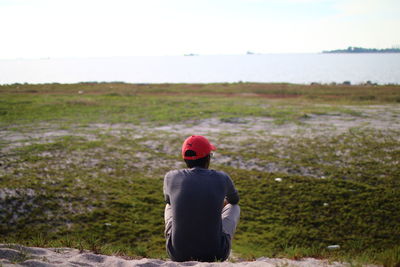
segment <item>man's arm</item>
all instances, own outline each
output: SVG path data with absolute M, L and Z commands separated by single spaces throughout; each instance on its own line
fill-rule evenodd
M 167 173 L 164 178 L 163 190 L 164 198 L 166 204 L 170 204 L 170 196 L 169 198 L 167 187 L 168 189 L 167 185 L 167 181 L 168 173 Z
M 238 192 L 235 187 L 233 182 L 229 176 L 227 175 L 226 174 L 227 180 L 227 190 L 226 199 L 228 203 L 233 204 L 238 204 L 239 200 L 239 196 Z
M 238 204 L 239 200 L 240 199 L 238 194 L 237 191 L 236 192 L 228 195 L 226 197 L 227 202 L 231 204 Z
M 169 195 L 164 195 L 164 199 L 166 204 L 170 204 L 170 200 Z

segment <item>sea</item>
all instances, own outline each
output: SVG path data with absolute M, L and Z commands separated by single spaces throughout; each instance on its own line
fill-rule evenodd
M 145 56 L 123 57 L 93 58 L 53 58 L 31 59 L 6 59 L 0 60 L 0 84 L 27 83 L 39 84 L 44 83 L 111 82 L 142 83 L 220 83 L 249 82 L 306 84 L 317 83 L 327 84 L 349 82 L 353 84 L 373 83 L 380 84 L 400 84 L 400 53 L 352 54 L 331 54 L 263 54 L 241 55 L 206 55 L 174 56 Z

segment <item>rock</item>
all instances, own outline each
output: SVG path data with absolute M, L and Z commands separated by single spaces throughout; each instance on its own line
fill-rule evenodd
M 19 264 L 23 266 L 36 267 L 52 267 L 56 266 L 56 265 L 44 262 L 45 261 L 37 260 L 27 260 L 21 263 Z
M 24 254 L 21 252 L 17 250 L 9 248 L 0 248 L 0 258 L 2 259 L 6 259 L 12 261 L 14 261 L 20 258 L 24 258 Z
M 326 247 L 331 250 L 339 249 L 340 247 L 340 245 L 330 245 Z

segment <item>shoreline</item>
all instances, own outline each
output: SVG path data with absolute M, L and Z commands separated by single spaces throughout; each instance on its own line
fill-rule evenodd
M 369 80 L 362 81 L 357 83 L 353 83 L 347 80 L 326 82 L 314 81 L 303 83 L 289 82 L 281 81 L 273 82 L 251 81 L 230 81 L 200 82 L 139 82 L 117 81 L 100 81 L 87 80 L 85 81 L 63 82 L 22 82 L 0 83 L 0 87 L 5 86 L 27 86 L 31 85 L 35 86 L 42 85 L 74 85 L 97 84 L 120 84 L 140 86 L 178 85 L 228 85 L 226 84 L 232 85 L 239 84 L 237 85 L 253 84 L 266 85 L 264 86 L 273 85 L 278 85 L 305 86 L 371 86 L 379 87 L 388 86 L 400 86 L 400 82 L 398 83 L 380 83 Z

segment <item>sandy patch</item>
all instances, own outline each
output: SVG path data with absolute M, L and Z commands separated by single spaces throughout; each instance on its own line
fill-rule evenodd
M 96 266 L 101 267 L 101 266 L 142 267 L 181 267 L 185 266 L 206 267 L 227 267 L 229 266 L 240 267 L 244 266 L 249 267 L 268 267 L 281 266 L 304 267 L 333 267 L 350 266 L 350 264 L 337 262 L 330 262 L 326 260 L 319 260 L 311 258 L 307 258 L 299 260 L 295 260 L 271 258 L 262 257 L 254 261 L 236 262 L 238 263 L 229 262 L 207 263 L 192 261 L 179 263 L 168 260 L 152 259 L 146 259 L 148 258 L 130 260 L 115 256 L 110 256 L 95 254 L 88 251 L 80 251 L 76 249 L 66 248 L 47 248 L 27 247 L 16 245 L 5 245 L 0 244 L 0 264 L 5 267 L 8 266 L 35 266 L 39 267 L 62 266 Z

